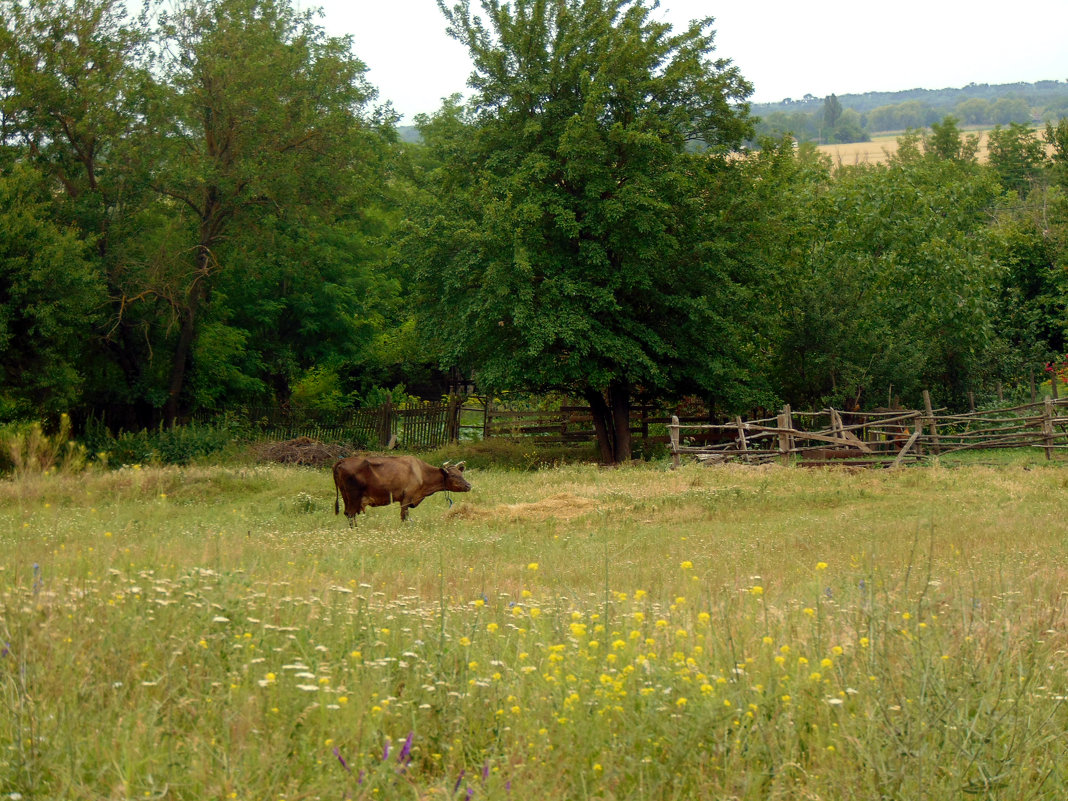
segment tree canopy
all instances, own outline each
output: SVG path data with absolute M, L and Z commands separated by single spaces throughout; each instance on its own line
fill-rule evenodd
M 630 458 L 629 414 L 634 403 L 700 402 L 713 415 L 792 405 L 915 403 L 924 388 L 952 406 L 999 383 L 1024 387 L 1036 365 L 1062 362 L 1068 341 L 1068 120 L 1054 118 L 1040 129 L 1016 120 L 1010 103 L 985 152 L 962 127 L 1001 102 L 979 86 L 953 116 L 902 95 L 912 125 L 885 164 L 836 165 L 788 134 L 805 109 L 828 109 L 829 138 L 860 136 L 879 108 L 853 109 L 846 95 L 802 100 L 768 116 L 776 136 L 755 139 L 748 81 L 716 49 L 713 19 L 698 20 L 678 31 L 659 21 L 651 0 L 534 0 L 440 3 L 444 28 L 470 50 L 475 67 L 468 101 L 452 98 L 418 120 L 419 142 L 399 141 L 390 104 L 379 99 L 351 39 L 332 37 L 288 0 L 186 0 L 131 16 L 119 0 L 0 0 L 0 422 L 67 411 L 128 429 L 265 404 L 318 415 L 411 392 L 434 398 L 445 391 L 444 375 L 472 376 L 480 392 L 502 396 L 554 392 L 589 404 L 605 462 Z
M 752 89 L 729 60 L 713 59 L 712 19 L 698 21 L 679 34 L 652 18 L 648 3 L 619 0 L 499 3 L 483 2 L 484 18 L 473 15 L 468 3 L 443 8 L 452 35 L 468 47 L 475 65 L 471 106 L 466 115 L 446 108 L 436 120 L 424 120 L 424 136 L 446 156 L 427 184 L 429 191 L 406 244 L 429 331 L 449 331 L 443 357 L 477 367 L 480 382 L 490 388 L 567 391 L 585 397 L 593 408 L 605 460 L 630 459 L 629 410 L 634 391 L 677 392 L 687 381 L 705 384 L 710 373 L 730 374 L 739 347 L 723 307 L 736 279 L 726 264 L 702 255 L 710 247 L 701 223 L 717 212 L 709 187 L 728 166 L 725 158 L 751 131 L 743 102 Z

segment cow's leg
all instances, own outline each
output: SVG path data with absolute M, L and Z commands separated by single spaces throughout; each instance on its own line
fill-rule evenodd
M 356 517 L 366 506 L 362 493 L 358 493 L 353 500 L 351 507 L 347 501 L 345 512 L 349 519 L 349 528 L 356 529 Z
M 409 511 L 409 507 L 406 503 L 402 502 L 401 505 L 401 521 L 404 522 L 408 520 Z

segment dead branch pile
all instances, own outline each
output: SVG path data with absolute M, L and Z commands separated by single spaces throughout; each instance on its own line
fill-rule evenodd
M 339 459 L 351 455 L 355 452 L 352 448 L 333 444 L 326 444 L 305 436 L 281 442 L 267 442 L 258 444 L 255 448 L 256 456 L 259 461 L 323 467 L 331 465 Z

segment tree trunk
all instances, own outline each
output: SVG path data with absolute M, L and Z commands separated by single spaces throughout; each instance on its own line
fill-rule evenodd
M 600 391 L 590 388 L 583 393 L 590 406 L 602 464 L 616 464 L 615 453 L 614 426 L 610 424 L 611 413 L 603 395 Z
M 630 461 L 632 457 L 632 450 L 630 426 L 630 386 L 628 382 L 620 381 L 610 383 L 609 394 L 614 432 L 615 454 L 615 463 L 625 463 Z
M 208 280 L 211 272 L 210 253 L 208 248 L 201 245 L 197 259 L 197 267 L 193 281 L 188 291 L 186 307 L 180 310 L 180 329 L 171 367 L 168 385 L 168 395 L 164 410 L 164 425 L 169 429 L 176 424 L 180 409 L 181 396 L 185 383 L 185 377 L 197 332 L 197 317 L 209 294 Z
M 613 465 L 629 461 L 632 457 L 630 425 L 630 383 L 623 381 L 614 381 L 608 386 L 607 393 L 593 389 L 587 389 L 584 394 L 590 406 L 602 464 Z

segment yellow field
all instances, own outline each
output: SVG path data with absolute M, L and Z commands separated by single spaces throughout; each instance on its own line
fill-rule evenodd
M 817 147 L 819 151 L 828 155 L 835 166 L 865 163 L 884 163 L 889 155 L 897 151 L 899 133 L 876 136 L 869 142 L 821 145 Z M 986 162 L 988 158 L 988 130 L 963 130 L 964 135 L 969 136 L 975 134 L 979 135 L 979 147 L 977 155 L 980 162 Z M 1047 145 L 1047 154 L 1052 154 L 1052 147 Z
M 818 146 L 818 150 L 830 156 L 835 166 L 865 163 L 882 163 L 886 161 L 888 155 L 896 152 L 898 137 L 902 134 L 893 134 L 875 137 L 869 142 L 822 145 Z M 978 157 L 981 162 L 986 162 L 988 153 L 988 131 L 964 131 L 967 136 L 978 132 L 980 139 Z

